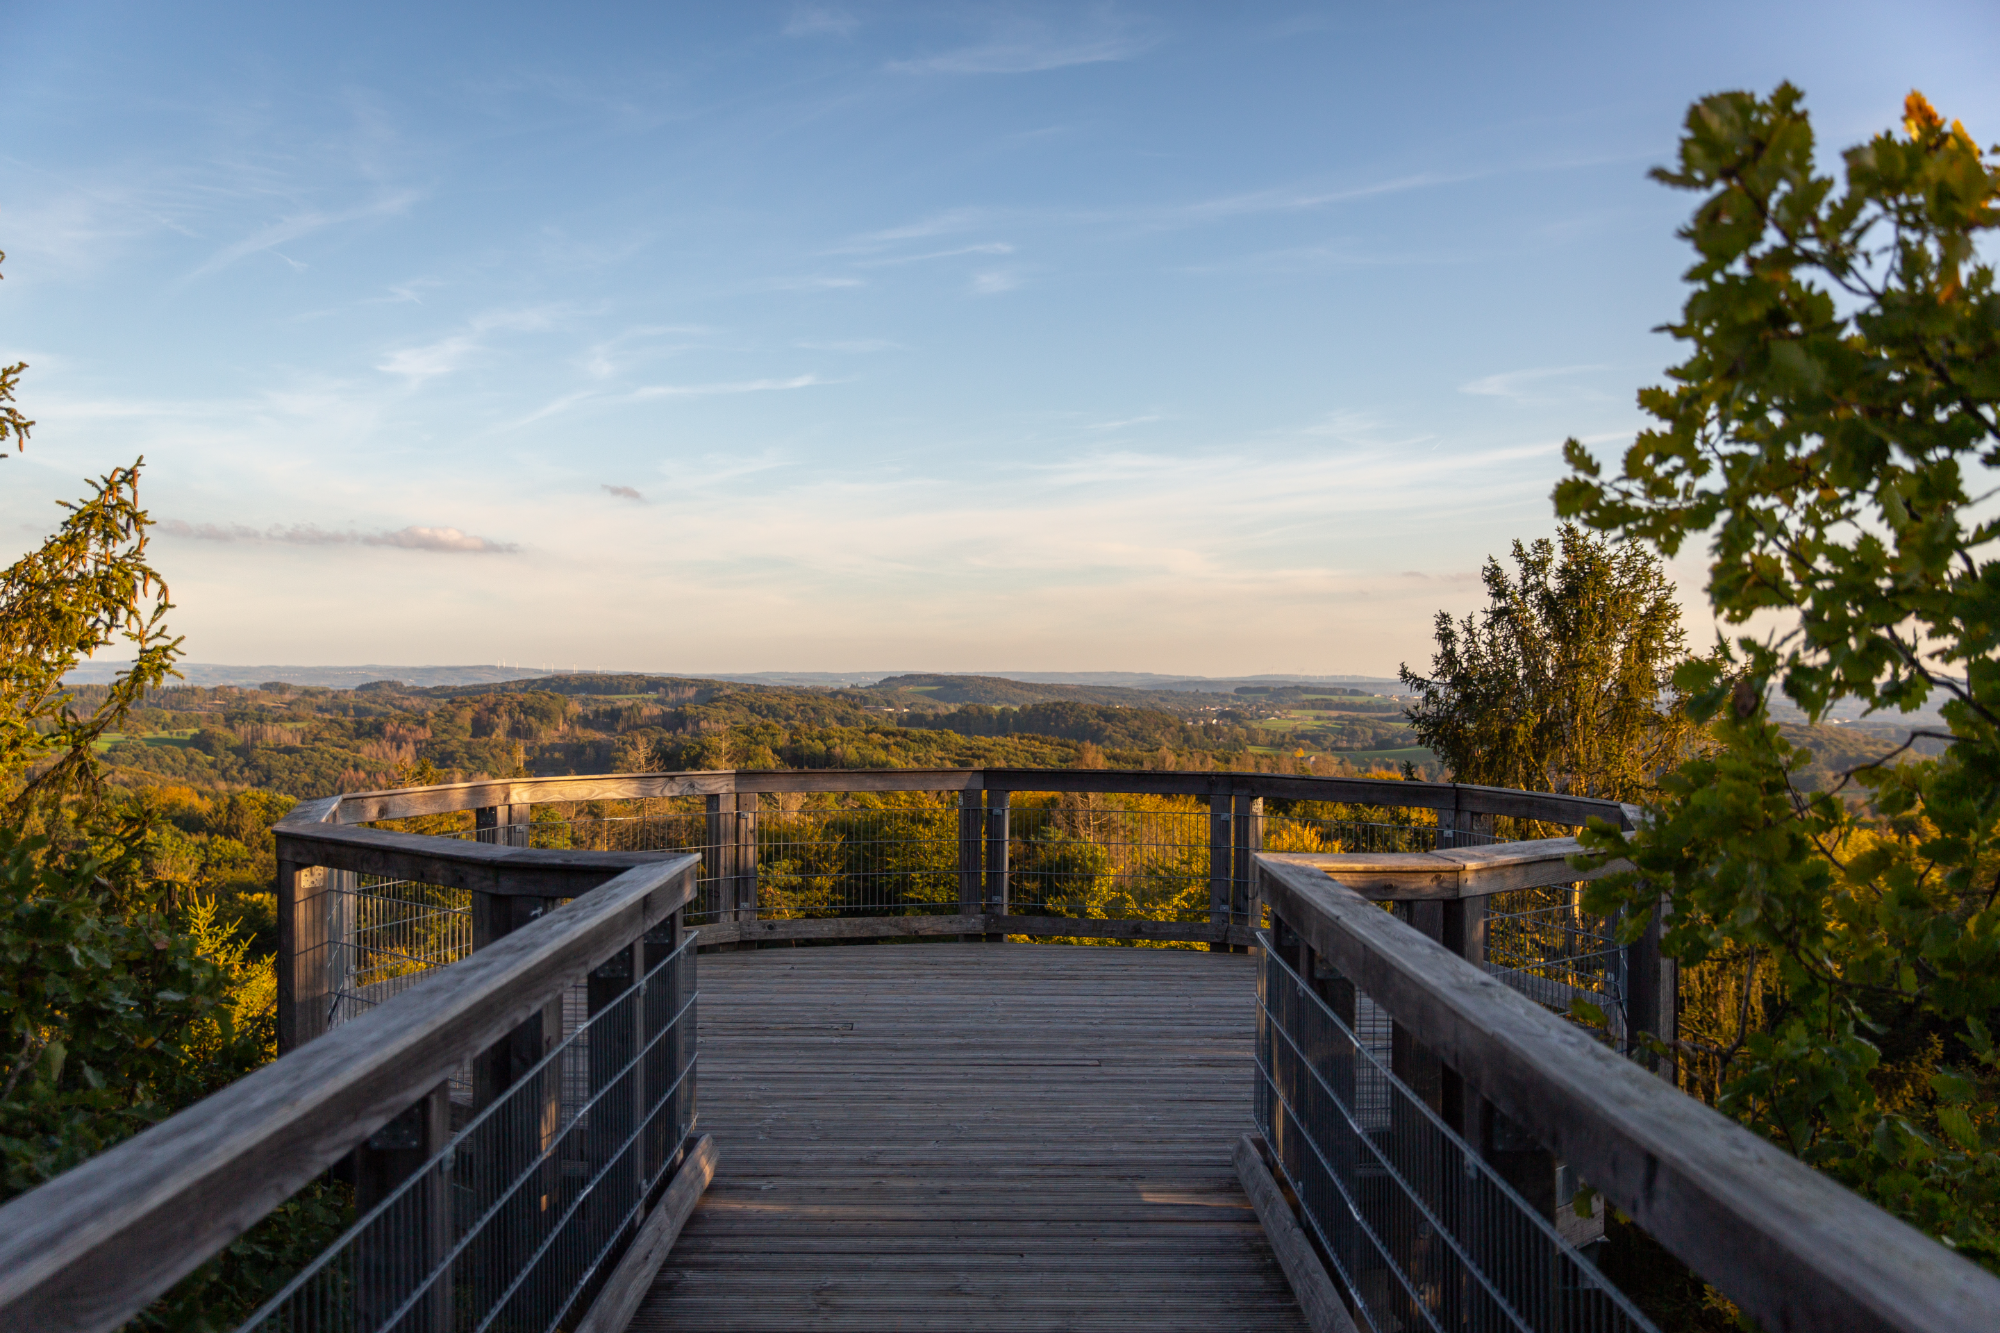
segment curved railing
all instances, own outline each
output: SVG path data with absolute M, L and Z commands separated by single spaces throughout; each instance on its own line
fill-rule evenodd
M 1031 936 L 1264 948 L 1257 1102 L 1263 1145 L 1319 1245 L 1282 1247 L 1289 1265 L 1329 1263 L 1364 1326 L 1646 1327 L 1575 1255 L 1592 1231 L 1574 1205 L 1575 1168 L 1742 1305 L 1780 1326 L 1971 1329 L 2000 1306 L 1999 1284 L 1644 1072 L 1628 1034 L 1674 1032 L 1674 979 L 1655 942 L 1612 948 L 1575 909 L 1572 838 L 1498 842 L 1493 820 L 1633 825 L 1637 811 L 1610 802 L 1451 784 L 1254 774 L 992 769 L 915 771 L 705 772 L 495 780 L 346 795 L 301 804 L 277 826 L 281 1059 L 216 1096 L 0 1209 L 0 1327 L 112 1329 L 331 1164 L 347 1159 L 363 1218 L 268 1310 L 270 1325 L 343 1327 L 444 1327 L 491 1318 L 616 1329 L 705 1183 L 714 1152 L 694 1139 L 690 925 L 703 948 L 827 938 Z M 1590 1033 L 1550 1011 L 1607 992 L 1618 1004 L 1610 1032 Z M 1490 1257 L 1468 1223 L 1513 1229 Z M 571 1201 L 517 1218 L 509 1198 Z M 1429 1184 L 1410 1163 L 1458 1162 Z
M 702 857 L 689 923 L 701 926 L 704 947 L 758 941 L 976 935 L 1146 940 L 1242 949 L 1254 944 L 1251 857 L 1270 843 L 1418 856 L 1378 867 L 1381 898 L 1442 897 L 1452 858 L 1491 841 L 1496 817 L 1575 827 L 1595 817 L 1629 827 L 1635 812 L 1615 802 L 1459 784 L 1241 773 L 983 768 L 937 770 L 715 771 L 488 780 L 342 796 L 301 806 L 278 825 L 281 1047 L 289 1050 L 380 999 L 429 967 L 461 956 L 502 932 L 500 900 L 560 899 L 574 879 L 570 859 L 691 850 Z M 1575 845 L 1555 841 L 1518 860 L 1510 889 L 1575 881 L 1563 858 Z M 454 835 L 486 849 L 471 853 L 436 838 L 371 826 L 465 815 Z M 1422 813 L 1423 823 L 1328 818 L 1327 806 Z

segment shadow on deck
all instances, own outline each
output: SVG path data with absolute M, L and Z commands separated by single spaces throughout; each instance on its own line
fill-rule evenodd
M 702 958 L 700 1125 L 721 1148 L 718 1173 L 629 1328 L 635 1333 L 672 1329 L 1304 1329 L 1304 1321 L 1231 1165 L 1230 1149 L 1252 1120 L 1255 957 L 1192 951 L 990 944 L 931 944 L 723 952 Z

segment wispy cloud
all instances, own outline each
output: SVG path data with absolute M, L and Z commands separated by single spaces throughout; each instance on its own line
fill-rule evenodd
M 1045 25 L 1016 22 L 985 40 L 930 56 L 889 64 L 891 70 L 915 73 L 982 75 L 1033 73 L 1075 66 L 1131 60 L 1157 45 L 1158 38 L 1117 23 L 1098 23 L 1093 30 L 1075 33 L 1052 32 Z
M 976 295 L 994 295 L 1017 289 L 1021 284 L 1021 279 L 1013 273 L 1005 271 L 992 271 L 975 275 L 969 288 Z
M 416 384 L 456 371 L 476 352 L 483 348 L 483 341 L 471 334 L 456 334 L 425 345 L 393 351 L 375 367 L 381 372 L 405 378 Z
M 168 536 L 205 541 L 265 543 L 311 546 L 365 546 L 452 553 L 507 554 L 519 551 L 519 545 L 468 534 L 454 527 L 410 526 L 391 531 L 328 530 L 314 524 L 274 525 L 262 530 L 241 524 L 190 523 L 176 518 L 160 522 L 159 529 Z
M 501 332 L 528 332 L 549 328 L 563 313 L 551 306 L 520 309 L 492 311 L 473 318 L 465 329 L 427 344 L 392 351 L 375 367 L 378 371 L 408 379 L 413 386 L 460 369 L 486 348 L 491 334 Z
M 635 488 L 624 485 L 603 484 L 602 489 L 610 495 L 643 503 L 645 499 L 644 495 Z
M 852 14 L 831 7 L 808 5 L 795 9 L 782 31 L 783 36 L 798 37 L 830 35 L 843 37 L 851 34 L 860 24 Z
M 308 210 L 283 218 L 215 252 L 204 262 L 179 280 L 175 287 L 184 287 L 223 270 L 251 255 L 266 251 L 333 226 L 401 213 L 418 197 L 415 192 L 407 191 L 388 195 L 357 207 L 331 212 Z
M 713 331 L 701 326 L 638 326 L 594 342 L 577 358 L 577 364 L 591 379 L 610 380 L 643 361 L 661 359 L 682 353 L 698 346 Z
M 861 339 L 818 341 L 800 341 L 796 345 L 801 348 L 815 350 L 824 350 L 850 354 L 863 354 L 901 348 L 905 345 L 886 339 L 869 338 Z
M 865 286 L 864 279 L 844 276 L 814 276 L 775 278 L 768 281 L 766 285 L 773 290 L 800 291 L 849 289 Z
M 629 396 L 637 400 L 665 397 L 696 397 L 794 390 L 832 383 L 814 374 L 806 374 L 784 379 L 764 379 L 706 384 L 668 385 L 648 385 L 633 391 Z
M 1084 429 L 1096 432 L 1113 432 L 1164 420 L 1164 413 L 1149 413 L 1134 417 L 1089 424 Z
M 879 267 L 901 265 L 969 255 L 1006 255 L 1014 252 L 1014 245 L 1002 242 L 991 242 L 911 255 L 893 256 L 856 261 L 856 267 Z
M 906 224 L 864 233 L 834 249 L 831 253 L 855 253 L 883 249 L 900 242 L 953 234 L 972 229 L 983 224 L 991 215 L 986 209 L 958 208 L 935 213 Z
M 1599 396 L 1585 386 L 1561 384 L 1570 377 L 1606 369 L 1600 365 L 1579 365 L 1528 369 L 1485 376 L 1460 386 L 1460 392 L 1477 396 L 1499 397 L 1517 403 L 1547 403 Z

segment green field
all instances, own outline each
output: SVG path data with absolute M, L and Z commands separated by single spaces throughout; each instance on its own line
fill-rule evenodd
M 1359 751 L 1329 751 L 1333 756 L 1361 766 L 1384 763 L 1399 764 L 1406 761 L 1418 764 L 1437 763 L 1437 756 L 1422 745 L 1399 748 Z
M 149 746 L 162 746 L 183 747 L 189 744 L 195 733 L 194 729 L 150 734 L 141 736 L 122 733 L 108 733 L 97 739 L 94 749 L 101 752 L 116 744 L 128 741 L 136 741 Z

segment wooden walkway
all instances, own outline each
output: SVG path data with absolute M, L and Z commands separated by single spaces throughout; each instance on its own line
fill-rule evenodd
M 713 953 L 700 957 L 700 1125 L 720 1147 L 719 1172 L 629 1328 L 635 1333 L 705 1330 L 1302 1330 L 1306 1327 L 1231 1166 L 1231 1147 L 1250 1123 L 1255 960 L 1246 956 L 1149 949 L 942 943 Z

